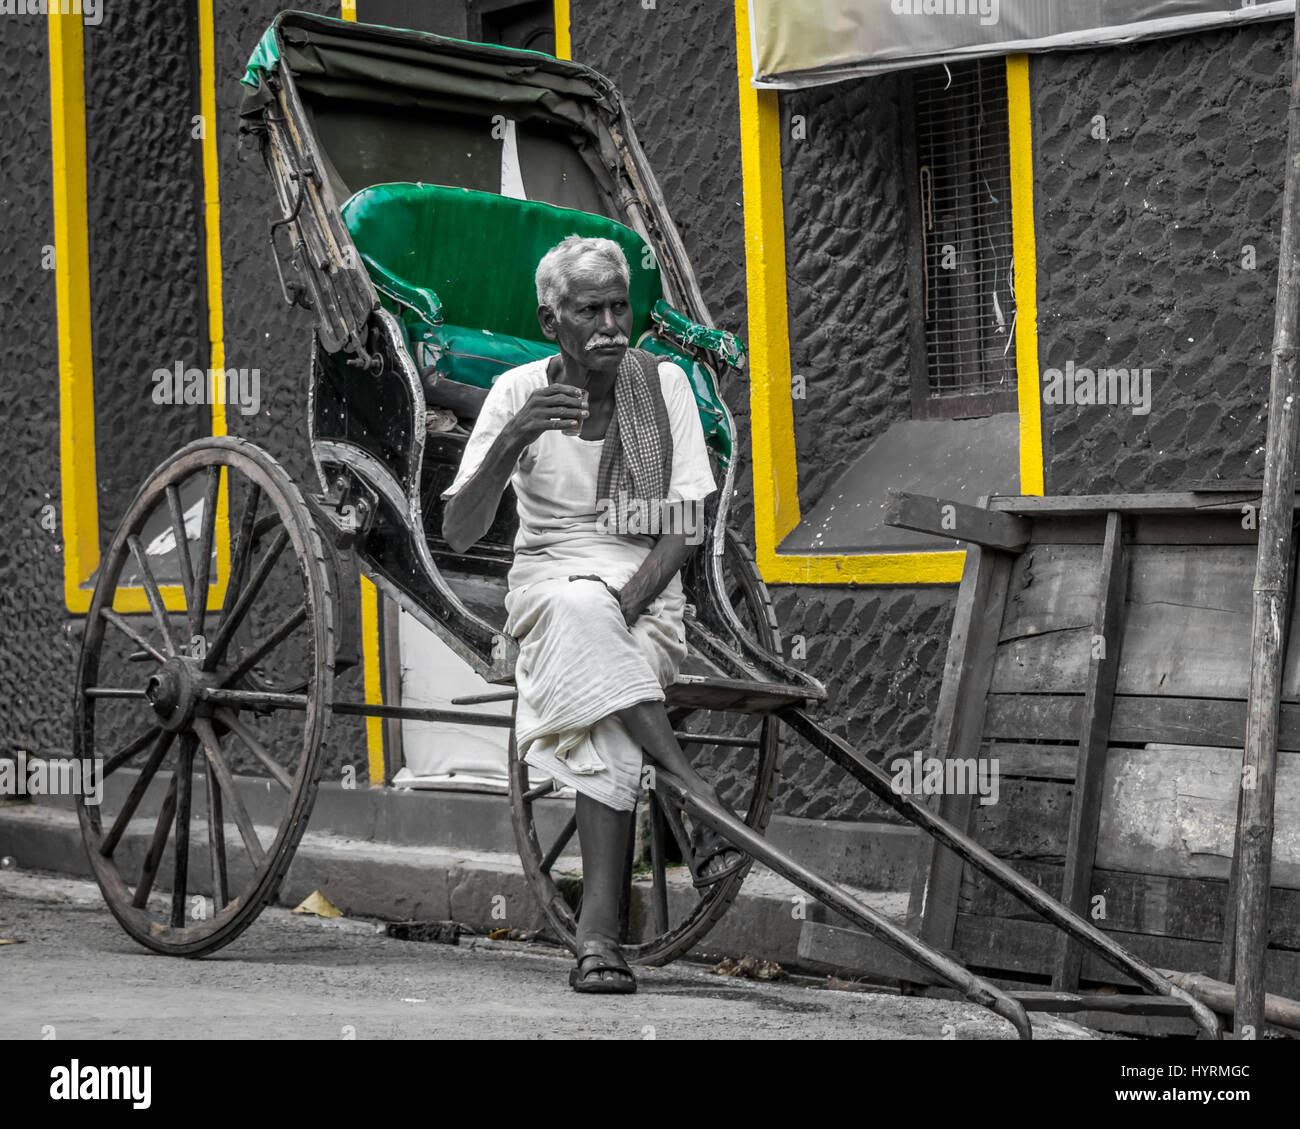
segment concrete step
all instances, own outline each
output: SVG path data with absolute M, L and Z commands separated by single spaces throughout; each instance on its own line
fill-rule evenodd
M 387 920 L 457 920 L 482 933 L 505 927 L 528 929 L 542 928 L 544 921 L 515 852 L 367 840 L 310 829 L 303 837 L 276 901 L 293 907 L 317 889 L 346 915 Z M 691 955 L 704 961 L 749 955 L 798 969 L 801 926 L 815 911 L 801 891 L 766 869 L 755 865 L 734 905 Z M 12 868 L 91 876 L 75 812 L 57 805 L 0 802 L 0 855 Z M 210 894 L 206 824 L 195 819 L 191 832 L 192 886 L 197 897 Z M 854 890 L 864 902 L 885 914 L 901 920 L 906 908 L 906 893 Z M 147 846 L 150 822 L 136 820 L 139 831 L 127 834 L 118 849 L 128 868 L 138 868 Z M 696 896 L 685 867 L 669 871 L 671 911 L 682 914 Z M 633 887 L 633 922 L 648 914 L 649 879 L 638 878 Z M 228 851 L 233 886 L 247 862 L 235 836 Z M 163 859 L 157 888 L 165 891 L 171 872 L 170 859 Z M 263 844 L 269 844 L 275 832 L 271 824 L 258 826 Z M 495 800 L 499 809 L 502 797 L 474 797 L 478 800 Z M 567 867 L 563 858 L 556 871 Z
M 383 788 L 348 788 L 333 781 L 320 783 L 310 820 L 310 830 L 362 841 L 496 853 L 515 853 L 516 847 L 507 795 L 463 791 Z M 831 880 L 867 890 L 906 890 L 910 884 L 919 832 L 911 826 L 878 822 L 851 822 L 798 819 L 775 814 L 764 833 L 770 843 Z M 265 777 L 236 776 L 236 785 L 254 823 L 279 824 L 285 794 Z M 572 798 L 547 797 L 534 805 L 534 817 L 543 838 L 556 836 L 574 811 Z M 115 812 L 137 777 L 137 770 L 125 768 L 113 774 L 105 784 L 104 808 Z M 157 814 L 171 777 L 160 772 L 147 791 L 140 809 L 142 814 Z M 72 796 L 33 797 L 36 802 L 73 810 Z M 204 811 L 204 778 L 194 776 L 194 812 Z M 576 840 L 562 858 L 576 857 Z

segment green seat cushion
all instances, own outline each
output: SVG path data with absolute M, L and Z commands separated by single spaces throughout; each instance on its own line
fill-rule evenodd
M 486 389 L 490 388 L 500 374 L 512 368 L 558 353 L 554 343 L 530 340 L 503 334 L 451 325 L 432 326 L 423 320 L 409 315 L 403 320 L 412 356 L 422 372 L 431 365 L 440 377 Z
M 613 239 L 625 250 L 631 272 L 630 300 L 637 317 L 634 338 L 650 327 L 650 310 L 663 295 L 659 274 L 647 245 L 635 231 L 604 216 L 469 189 L 405 182 L 375 185 L 358 191 L 342 208 L 344 220 L 376 287 L 390 299 L 413 309 L 433 325 L 442 321 L 527 339 L 539 335 L 534 273 L 543 254 L 569 234 Z

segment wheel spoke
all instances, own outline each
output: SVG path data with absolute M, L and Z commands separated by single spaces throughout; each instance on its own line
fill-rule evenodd
M 577 817 L 576 812 L 569 819 L 555 841 L 549 849 L 539 865 L 542 873 L 548 873 L 556 860 L 572 838 L 577 829 Z
M 558 790 L 558 785 L 556 779 L 552 778 L 544 783 L 528 790 L 523 793 L 522 798 L 525 803 L 531 803 L 538 799 Z
M 221 473 L 220 466 L 207 466 L 205 470 L 206 480 L 198 550 L 198 570 L 195 574 L 195 598 L 194 605 L 196 610 L 197 634 L 203 634 L 207 607 L 209 580 L 209 563 L 212 550 Z
M 115 627 L 145 651 L 147 655 L 160 663 L 166 662 L 166 658 L 154 647 L 148 642 L 146 638 L 127 622 L 125 618 L 111 608 L 103 608 L 100 613 L 104 619 Z
M 246 850 L 255 867 L 260 867 L 265 854 L 248 811 L 236 789 L 233 777 L 221 753 L 218 740 L 210 722 L 205 718 L 196 718 L 194 722 L 195 729 L 202 741 L 206 758 L 216 775 L 218 784 L 228 800 Z
M 669 926 L 663 816 L 661 808 L 652 800 L 650 807 L 650 840 L 653 883 L 651 898 L 653 928 L 660 937 L 668 932 Z
M 205 766 L 208 816 L 209 848 L 215 909 L 219 913 L 228 902 L 228 881 L 221 793 L 212 764 L 205 759 Z
M 190 823 L 192 796 L 192 774 L 194 749 L 197 742 L 192 734 L 186 734 L 182 739 L 174 778 L 177 782 L 176 837 L 174 852 L 174 877 L 172 889 L 171 924 L 173 928 L 182 928 L 185 923 L 185 907 L 188 877 Z
M 167 485 L 165 491 L 172 522 L 173 536 L 176 543 L 176 554 L 186 606 L 186 610 L 192 637 L 201 633 L 201 625 L 195 618 L 196 607 L 194 585 L 193 563 L 190 556 L 188 539 L 186 535 L 184 514 L 179 489 L 175 483 Z
M 120 839 L 154 777 L 174 738 L 174 733 L 164 730 L 159 732 L 153 750 L 130 791 L 112 826 L 100 842 L 99 851 L 104 858 L 111 857 Z
M 243 515 L 239 532 L 232 558 L 226 593 L 226 597 L 228 601 L 236 597 L 242 587 L 247 565 L 251 552 L 256 519 L 262 492 L 260 486 L 253 482 Z
M 86 698 L 99 699 L 142 699 L 146 697 L 145 689 L 136 688 L 95 686 L 84 688 L 83 694 Z
M 243 620 L 284 547 L 288 542 L 288 531 L 281 528 L 252 576 L 229 612 L 223 614 L 219 630 L 201 666 L 206 671 L 212 671 L 220 661 L 233 635 Z
M 173 774 L 168 792 L 159 815 L 149 850 L 144 861 L 140 880 L 132 900 L 132 905 L 136 908 L 143 908 L 146 904 L 156 878 L 157 872 L 175 814 L 178 776 Z
M 228 686 L 236 682 L 251 670 L 271 651 L 300 625 L 307 619 L 307 610 L 304 605 L 292 613 L 264 640 L 253 649 L 231 673 L 223 678 L 222 686 Z
M 103 775 L 105 779 L 125 763 L 154 741 L 160 733 L 159 727 L 152 727 L 121 750 L 111 756 L 104 762 Z
M 664 822 L 678 845 L 682 859 L 688 863 L 693 856 L 688 837 L 682 823 L 680 810 L 670 808 L 665 799 L 661 797 L 657 791 L 652 791 L 653 800 L 660 808 Z
M 229 728 L 258 759 L 264 765 L 279 784 L 287 791 L 292 791 L 293 780 L 282 767 L 273 758 L 251 729 L 246 725 L 230 709 L 220 708 L 216 711 L 216 718 Z
M 147 561 L 138 536 L 132 532 L 127 539 L 127 545 L 136 563 L 151 611 L 162 638 L 165 651 L 169 657 L 175 657 L 176 652 L 166 611 L 155 579 Z

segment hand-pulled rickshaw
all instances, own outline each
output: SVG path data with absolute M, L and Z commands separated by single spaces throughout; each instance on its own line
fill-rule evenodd
M 542 253 L 571 232 L 615 239 L 628 255 L 637 346 L 678 362 L 690 379 L 719 487 L 708 501 L 706 538 L 684 571 L 689 658 L 666 700 L 676 736 L 706 777 L 726 765 L 732 816 L 660 770 L 647 794 L 650 906 L 623 939 L 628 961 L 660 966 L 694 947 L 738 895 L 744 870 L 686 898 L 670 897 L 669 862 L 689 852 L 688 828 L 702 824 L 1030 1036 L 1023 1004 L 765 842 L 783 724 L 799 734 L 888 805 L 1153 992 L 1183 998 L 1207 1033 L 1218 1032 L 1212 1014 L 911 797 L 895 793 L 888 773 L 809 716 L 825 689 L 785 660 L 769 595 L 750 555 L 727 522 L 736 473 L 734 423 L 720 389 L 742 372 L 743 345 L 717 328 L 616 88 L 590 68 L 544 55 L 286 11 L 266 31 L 248 65 L 241 130 L 260 147 L 280 207 L 268 233 L 282 297 L 315 315 L 305 418 L 315 480 L 304 490 L 269 453 L 238 437 L 199 439 L 166 458 L 139 490 L 105 552 L 86 625 L 74 701 L 76 757 L 102 758 L 105 775 L 124 774 L 103 805 L 78 807 L 88 857 L 111 910 L 131 937 L 158 953 L 200 957 L 234 940 L 275 896 L 309 820 L 323 763 L 322 745 L 332 714 L 510 726 L 509 799 L 522 864 L 555 938 L 573 948 L 576 912 L 553 869 L 576 831 L 515 751 L 511 717 L 474 708 L 511 699 L 516 643 L 501 627 L 516 516 L 509 491 L 486 538 L 459 555 L 441 538 L 442 501 L 487 390 L 499 373 L 556 349 L 539 338 L 531 276 Z M 496 688 L 433 710 L 335 699 L 334 675 L 360 663 L 359 576 L 364 575 Z M 267 777 L 266 795 L 236 788 L 242 771 Z M 211 899 L 211 912 L 192 913 L 196 899 Z M 166 784 L 161 805 L 141 802 Z

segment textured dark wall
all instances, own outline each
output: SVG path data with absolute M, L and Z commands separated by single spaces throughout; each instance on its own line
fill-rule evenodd
M 899 93 L 911 87 L 905 77 L 888 75 L 805 91 L 782 92 L 780 97 L 792 372 L 806 376 L 806 398 L 793 400 L 801 509 L 807 513 L 817 504 L 826 488 L 892 424 L 911 416 L 908 262 L 907 187 L 911 182 L 902 172 Z
M 1034 112 L 1040 356 L 1041 367 L 1139 365 L 1152 369 L 1152 411 L 1137 417 L 1127 407 L 1044 405 L 1049 493 L 1111 492 L 1177 489 L 1210 480 L 1261 476 L 1284 168 L 1290 27 L 1282 22 L 1251 25 L 1238 31 L 1184 36 L 1126 48 L 1035 57 L 1030 66 Z M 1257 270 L 1242 270 L 1243 246 L 1256 247 Z M 1104 115 L 1109 142 L 1092 137 L 1094 115 Z
M 0 118 L 0 273 L 0 447 L 5 461 L 0 477 L 0 753 L 24 749 L 65 749 L 68 743 L 65 704 L 75 662 L 75 643 L 65 631 L 62 578 L 62 522 L 49 532 L 39 524 L 42 506 L 60 506 L 59 399 L 54 271 L 42 269 L 43 248 L 54 243 L 51 180 L 47 20 L 9 16 L 0 39 L 0 85 L 14 98 Z
M 196 71 L 199 50 L 189 7 L 170 0 L 148 0 L 132 5 L 105 5 L 103 23 L 86 29 L 83 40 L 86 99 L 87 184 L 90 245 L 96 462 L 99 493 L 100 547 L 105 549 L 136 490 L 160 460 L 178 446 L 211 431 L 209 406 L 154 404 L 152 372 L 181 365 L 206 370 L 209 364 L 204 266 L 202 251 L 202 142 L 192 137 L 198 107 Z M 156 60 L 153 66 L 139 66 L 142 55 Z

